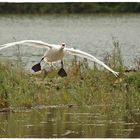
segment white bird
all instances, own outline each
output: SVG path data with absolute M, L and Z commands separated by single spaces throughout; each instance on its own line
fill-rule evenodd
M 65 43 L 60 44 L 62 45 L 49 44 L 42 41 L 36 40 L 23 40 L 21 41 L 13 42 L 1 45 L 0 46 L 0 50 L 2 50 L 13 46 L 22 44 L 24 45 L 36 47 L 40 48 L 44 48 L 48 49 L 45 53 L 43 57 L 41 58 L 40 62 L 32 67 L 32 68 L 35 72 L 41 70 L 41 66 L 40 64 L 43 59 L 46 63 L 52 62 L 50 63 L 55 62 L 57 62 L 55 61 L 61 60 L 61 68 L 58 73 L 59 75 L 63 77 L 63 76 L 67 76 L 67 74 L 63 68 L 63 58 L 65 54 L 66 53 L 70 53 L 68 54 L 74 55 L 88 59 L 97 63 L 101 65 L 111 72 L 117 77 L 119 74 L 119 72 L 117 72 L 111 69 L 111 68 L 101 61 L 97 59 L 97 58 L 90 54 L 80 50 L 72 48 L 67 48 L 65 44 Z

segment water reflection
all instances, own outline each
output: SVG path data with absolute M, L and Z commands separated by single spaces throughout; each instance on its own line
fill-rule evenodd
M 124 137 L 140 137 L 140 118 L 139 109 L 137 112 L 133 110 L 133 115 L 131 117 L 128 115 L 116 118 L 116 121 L 112 120 L 115 118 L 111 118 L 106 114 L 98 113 L 94 112 L 84 111 L 79 108 L 54 108 L 48 107 L 50 108 L 39 109 L 35 109 L 28 111 L 24 111 L 16 113 L 0 113 L 0 137 L 12 137 L 45 138 L 55 138 L 53 137 L 62 138 L 93 138 L 120 137 L 120 138 Z

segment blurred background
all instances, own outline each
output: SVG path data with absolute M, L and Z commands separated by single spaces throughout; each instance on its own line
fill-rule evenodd
M 99 3 L 15 3 L 17 4 L 9 3 L 0 3 L 0 13 L 6 13 L 10 14 L 13 13 L 17 14 L 26 13 L 31 14 L 35 13 L 39 14 L 50 13 L 64 13 L 62 14 L 71 13 L 133 13 L 131 12 L 136 13 L 140 12 L 140 3 L 128 2 L 130 3 L 123 3 L 125 2 L 117 3 L 113 2 L 113 3 L 108 2 L 106 3 L 103 2 Z

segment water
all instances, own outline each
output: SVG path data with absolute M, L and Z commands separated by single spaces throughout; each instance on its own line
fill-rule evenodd
M 134 58 L 140 56 L 140 27 L 139 29 L 140 21 L 140 15 L 130 14 L 132 15 L 69 15 L 71 16 L 66 15 L 62 16 L 56 15 L 35 16 L 31 15 L 25 16 L 0 16 L 0 44 L 11 42 L 17 40 L 31 39 L 40 40 L 50 43 L 59 44 L 62 42 L 66 42 L 67 46 L 77 48 L 90 53 L 94 55 L 102 61 L 107 52 L 111 52 L 112 48 L 112 38 L 116 38 L 120 42 L 123 58 L 126 66 L 133 66 L 132 62 Z M 58 106 L 54 106 L 37 108 L 33 108 L 30 110 L 24 110 L 20 112 L 0 112 L 0 137 L 14 137 L 51 138 L 59 137 L 68 138 L 74 137 L 83 138 L 93 138 L 118 137 L 122 138 L 135 137 L 140 137 L 140 110 L 136 108 L 130 110 L 126 113 L 120 114 L 114 110 L 109 110 L 107 113 L 102 110 L 107 108 L 103 105 L 98 104 L 92 107 L 88 110 L 88 107 L 84 110 L 79 107 Z M 20 51 L 24 66 L 29 70 L 33 64 L 39 61 L 45 51 L 43 48 L 42 50 L 30 47 L 23 46 L 19 51 L 16 47 L 1 51 L 0 54 L 1 57 L 12 59 L 17 59 L 17 55 Z
M 0 16 L 0 44 L 11 42 L 17 40 L 17 41 L 26 39 L 30 39 L 41 40 L 49 43 L 56 44 L 60 44 L 63 42 L 65 42 L 69 48 L 70 47 L 78 48 L 94 55 L 102 61 L 104 57 L 107 53 L 110 53 L 113 48 L 112 46 L 113 38 L 115 38 L 115 40 L 119 40 L 125 65 L 128 67 L 133 67 L 133 59 L 140 56 L 140 46 L 139 48 L 140 40 L 140 27 L 139 29 L 140 21 L 140 14 L 127 14 L 123 15 L 119 15 L 45 15 L 39 16 L 35 15 L 17 16 L 13 15 L 5 16 Z M 22 62 L 27 69 L 30 69 L 32 64 L 39 61 L 45 50 L 36 49 L 29 47 L 24 46 L 20 50 L 22 58 Z M 16 59 L 17 53 L 16 49 L 11 49 L 0 51 L 0 55 L 11 59 Z
M 102 106 L 98 106 L 92 107 L 93 110 L 96 108 L 95 112 L 93 111 L 81 110 L 80 107 L 71 107 L 71 108 L 64 106 L 49 106 L 51 107 L 47 107 L 40 109 L 36 108 L 38 109 L 27 110 L 22 112 L 12 113 L 4 113 L 4 112 L 0 114 L 0 137 L 4 137 L 31 138 L 72 138 L 112 138 L 110 137 L 117 138 L 128 138 L 128 137 L 132 138 L 140 137 L 140 132 L 139 134 L 140 126 L 140 115 L 139 110 L 132 110 L 133 114 L 133 117 L 127 117 L 131 115 L 129 114 L 126 115 L 124 120 L 124 116 L 110 117 L 109 118 L 109 114 L 104 114 L 100 111 Z

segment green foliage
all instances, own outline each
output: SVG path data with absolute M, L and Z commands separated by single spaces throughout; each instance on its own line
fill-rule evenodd
M 65 14 L 70 13 L 103 13 L 105 12 L 110 13 L 114 13 L 118 12 L 120 13 L 124 12 L 127 13 L 136 12 L 140 12 L 140 3 L 126 3 L 120 2 L 122 3 L 15 3 L 0 3 L 0 13 L 5 13 L 12 14 L 10 13 L 17 14 L 32 14 L 36 13 L 37 14 L 54 13 L 61 13 Z
M 125 71 L 124 70 L 123 59 L 122 58 L 121 51 L 121 47 L 118 40 L 113 39 L 113 46 L 114 48 L 112 54 L 110 54 L 106 55 L 105 59 L 104 59 L 107 65 L 111 67 L 113 69 L 115 69 L 121 72 Z
M 140 91 L 140 72 L 136 72 L 136 74 L 134 71 L 134 73 L 128 76 L 125 80 L 129 85 L 130 86 L 132 86 L 136 88 Z
M 33 105 L 35 100 L 34 99 L 36 95 L 37 94 L 41 91 L 42 87 L 40 87 L 34 83 L 34 80 L 30 78 L 31 77 L 27 74 L 20 68 L 19 67 L 15 68 L 12 67 L 12 63 L 8 62 L 3 62 L 5 63 L 0 63 L 0 84 L 0 108 L 6 107 L 17 106 L 24 106 L 29 107 Z

